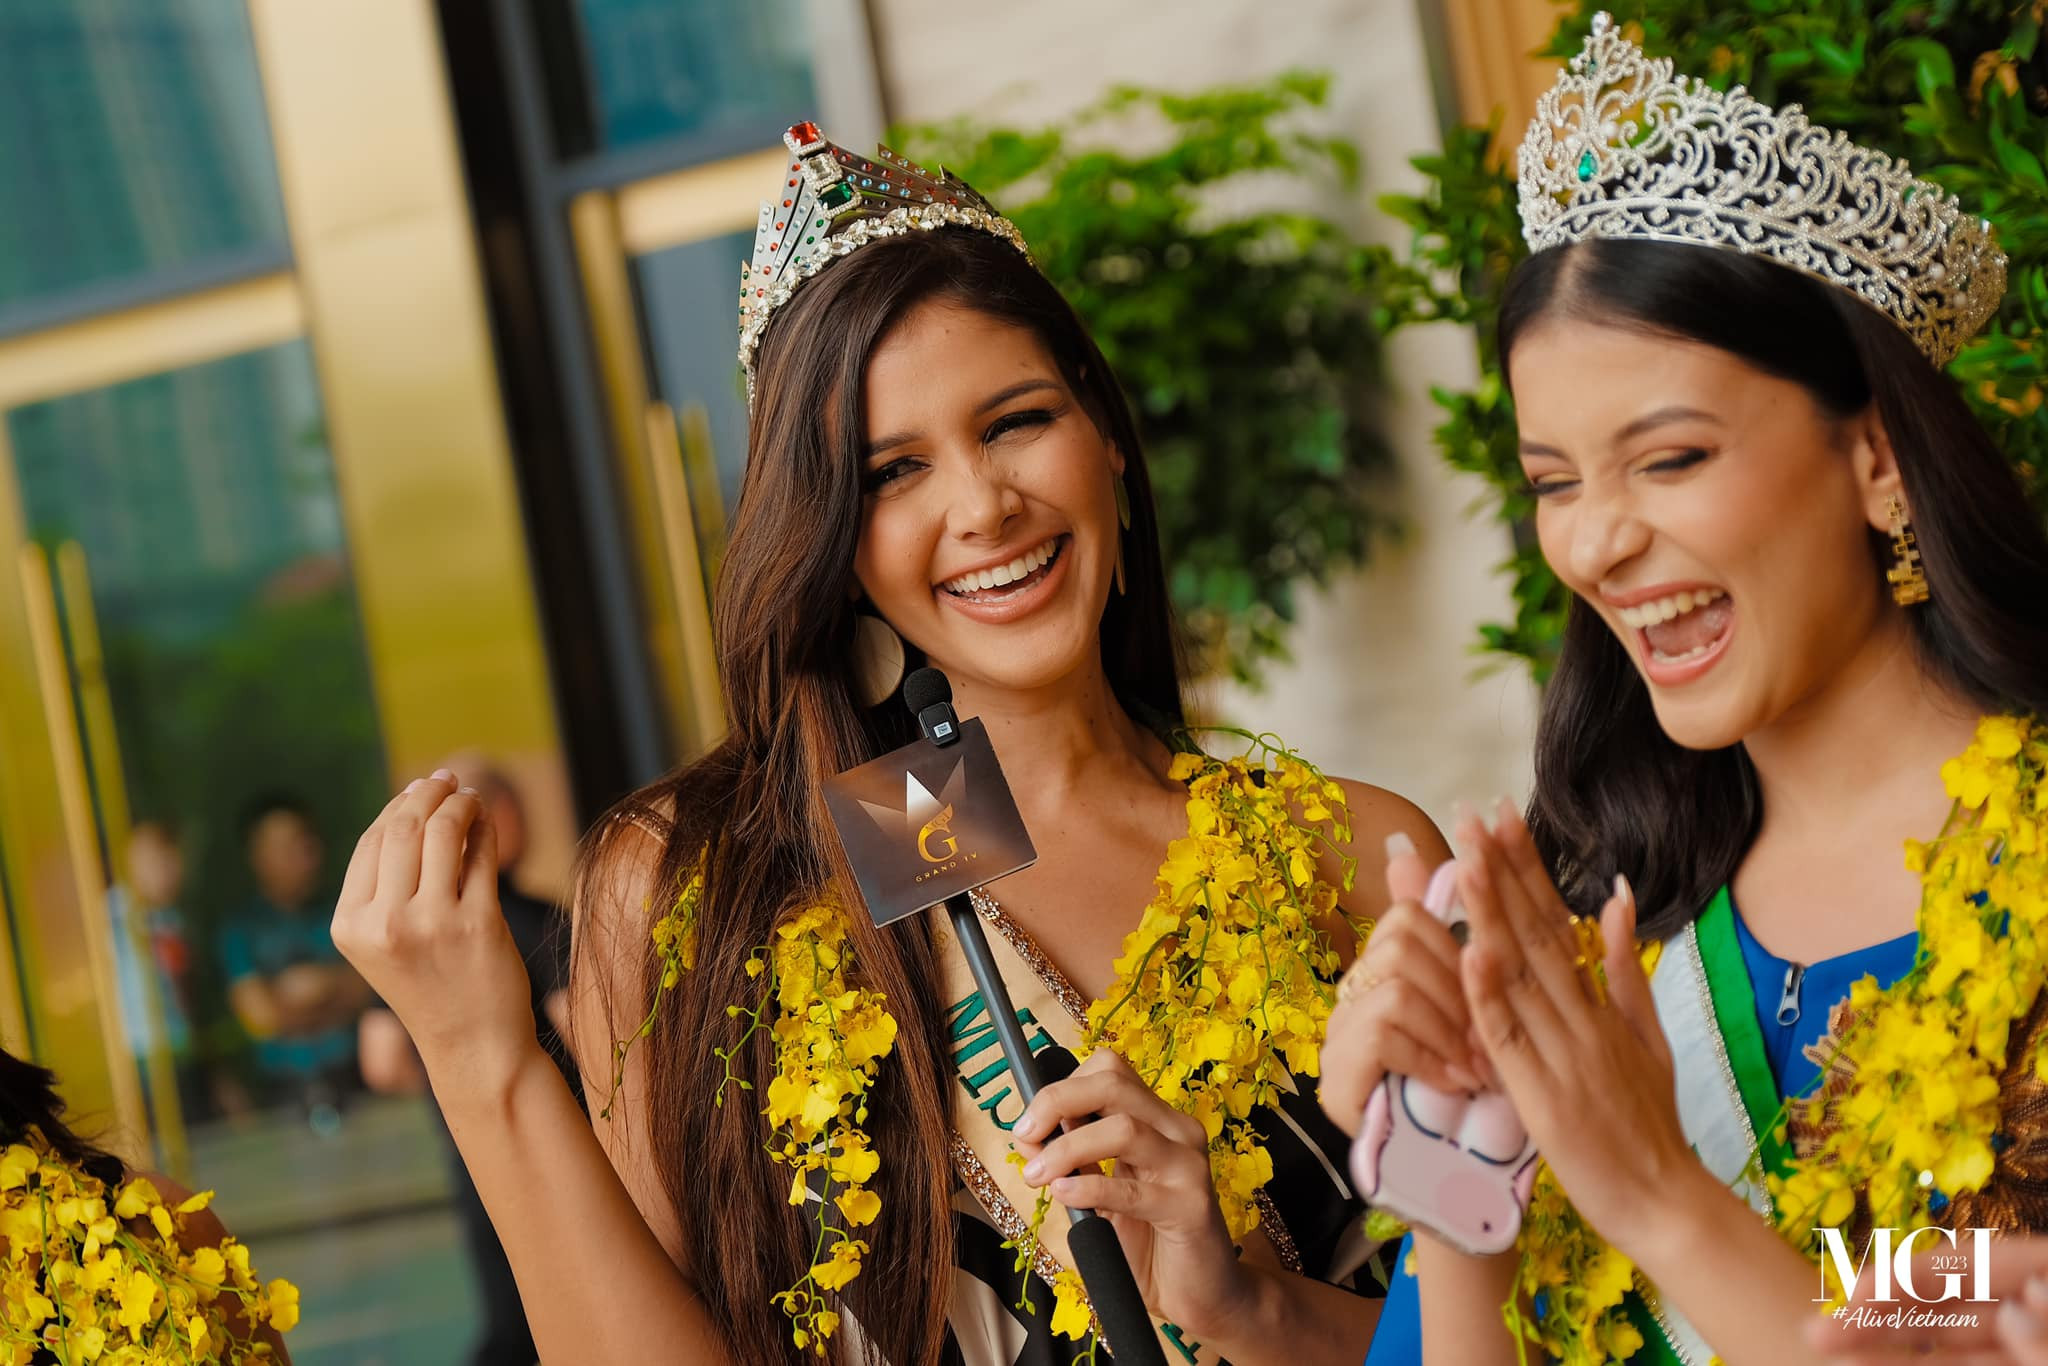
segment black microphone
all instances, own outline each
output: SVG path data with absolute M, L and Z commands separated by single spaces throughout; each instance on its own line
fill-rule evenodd
M 923 667 L 912 673 L 903 684 L 902 695 L 905 705 L 916 717 L 924 738 L 934 744 L 942 746 L 957 742 L 959 730 L 951 705 L 952 692 L 950 683 L 942 671 L 932 667 Z
M 1127 1259 L 1109 1220 L 1092 1210 L 1069 1207 L 1069 1247 L 1111 1353 L 1120 1366 L 1165 1366 L 1165 1359 Z M 1022 1103 L 1028 1106 L 1046 1081 L 1061 1079 L 1075 1069 L 1074 1058 L 1064 1050 L 1046 1052 L 1042 1060 L 1032 1054 L 984 930 L 965 889 L 944 899 L 950 922 L 983 999 Z M 959 740 L 961 729 L 952 707 L 950 681 L 937 668 L 925 667 L 910 675 L 903 687 L 904 704 L 916 715 L 923 737 L 933 745 L 944 746 Z

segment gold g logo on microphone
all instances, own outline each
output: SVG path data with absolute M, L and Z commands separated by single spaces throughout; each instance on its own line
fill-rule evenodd
M 950 832 L 950 826 L 954 813 L 954 807 L 949 803 L 920 828 L 917 838 L 918 852 L 924 860 L 930 863 L 940 863 L 953 856 L 957 851 L 957 841 Z M 943 844 L 938 852 L 933 851 L 932 841 L 935 836 L 943 836 Z

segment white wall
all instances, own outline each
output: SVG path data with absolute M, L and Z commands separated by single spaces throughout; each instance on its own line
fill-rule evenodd
M 1429 441 L 1437 416 L 1428 387 L 1467 384 L 1477 370 L 1471 338 L 1463 329 L 1438 327 L 1399 336 L 1393 346 L 1389 434 L 1401 467 L 1394 505 L 1410 526 L 1406 544 L 1381 548 L 1366 571 L 1302 599 L 1291 664 L 1271 670 L 1263 694 L 1217 686 L 1204 707 L 1219 718 L 1281 734 L 1332 771 L 1386 786 L 1409 796 L 1446 827 L 1456 798 L 1521 797 L 1528 788 L 1534 696 L 1523 671 L 1512 667 L 1475 679 L 1480 662 L 1470 651 L 1480 620 L 1504 619 L 1511 608 L 1506 582 L 1493 569 L 1509 551 L 1505 532 L 1474 509 L 1485 491 L 1479 481 L 1445 468 Z M 1328 68 L 1335 76 L 1326 125 L 1364 147 L 1365 185 L 1344 211 L 1358 230 L 1380 241 L 1402 240 L 1407 230 L 1371 208 L 1380 194 L 1420 186 L 1407 160 L 1440 144 L 1416 0 L 1034 0 L 1028 4 L 963 4 L 956 0 L 868 0 L 888 116 L 920 122 L 964 114 L 1027 125 L 1065 114 L 1119 81 L 1182 89 L 1262 78 L 1291 67 Z

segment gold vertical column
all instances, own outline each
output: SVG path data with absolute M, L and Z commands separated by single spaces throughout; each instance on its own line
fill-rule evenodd
M 150 1152 L 150 1132 L 139 1072 L 129 1048 L 129 1034 L 120 998 L 113 925 L 86 760 L 75 719 L 76 712 L 49 563 L 39 545 L 22 546 L 18 560 L 28 626 L 54 764 L 55 785 L 79 913 L 74 928 L 84 945 L 84 961 L 98 990 L 92 992 L 95 1021 L 121 1140 L 108 1145 L 128 1157 Z
M 681 634 L 687 598 L 679 599 L 665 544 L 673 529 L 665 526 L 651 462 L 659 457 L 649 443 L 649 386 L 643 361 L 640 327 L 614 196 L 602 190 L 577 195 L 568 212 L 589 319 L 593 351 L 605 397 L 609 428 L 617 454 L 616 470 L 645 614 L 641 625 L 653 665 L 669 735 L 684 754 L 695 754 L 704 744 L 696 726 L 690 652 L 696 645 Z
M 121 1035 L 108 1032 L 105 1009 L 97 976 L 87 928 L 88 917 L 102 913 L 103 880 L 96 865 L 83 877 L 61 787 L 57 742 L 77 739 L 71 720 L 45 698 L 42 675 L 47 646 L 38 645 L 38 617 L 49 616 L 47 567 L 25 538 L 4 414 L 0 412 L 0 545 L 7 552 L 0 576 L 0 857 L 6 860 L 10 915 L 23 952 L 0 987 L 6 1047 L 58 1072 L 70 1110 L 84 1116 L 125 1115 L 110 1059 Z M 41 571 L 39 583 L 27 563 L 31 553 Z M 124 1156 L 140 1156 L 140 1150 L 124 1143 Z M 61 733 L 51 731 L 53 712 L 62 723 Z
M 1443 0 L 1443 15 L 1461 116 L 1469 123 L 1483 126 L 1498 115 L 1502 122 L 1501 143 L 1509 149 L 1518 141 L 1523 123 L 1533 113 L 1538 97 L 1554 83 L 1560 62 L 1533 55 L 1548 42 L 1563 13 L 1552 0 Z
M 292 244 L 319 379 L 386 748 L 394 774 L 419 773 L 460 745 L 503 758 L 557 753 L 559 747 L 446 75 L 432 0 L 248 0 Z
M 725 735 L 726 722 L 715 657 L 710 606 L 705 583 L 706 549 L 700 544 L 676 416 L 666 402 L 650 402 L 645 413 L 650 464 L 664 534 L 664 555 L 669 570 L 687 676 L 689 709 L 687 739 L 695 751 L 707 749 Z
M 166 1170 L 179 1173 L 188 1167 L 188 1150 L 174 1062 L 166 1026 L 166 1004 L 153 946 L 129 872 L 127 855 L 133 823 L 86 553 L 78 541 L 67 541 L 57 549 L 56 572 L 77 686 L 76 707 L 84 729 L 84 745 L 91 776 L 92 793 L 106 844 L 106 859 L 112 881 L 135 909 L 117 925 L 109 916 L 109 930 L 128 939 L 124 947 L 137 964 L 145 1022 L 127 1021 L 133 1034 L 141 1023 L 148 1041 L 143 1059 L 149 1087 L 147 1110 L 156 1147 Z M 133 1060 L 130 1049 L 114 1061 L 124 1066 Z

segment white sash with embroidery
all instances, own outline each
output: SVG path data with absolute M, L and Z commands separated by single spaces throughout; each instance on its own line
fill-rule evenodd
M 1649 983 L 1656 1012 L 1675 1060 L 1693 1060 L 1676 1068 L 1676 1098 L 1683 1133 L 1709 1171 L 1738 1194 L 1761 1218 L 1770 1216 L 1769 1198 L 1761 1183 L 1744 1177 L 1757 1151 L 1757 1138 L 1740 1094 L 1726 1045 L 1716 1020 L 1711 993 L 1694 925 L 1667 940 Z M 1715 1351 L 1674 1305 L 1664 1302 L 1640 1275 L 1636 1284 L 1675 1354 L 1689 1366 L 1707 1366 Z

